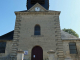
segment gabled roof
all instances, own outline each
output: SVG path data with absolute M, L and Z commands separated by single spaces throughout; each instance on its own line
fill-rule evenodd
M 14 31 L 12 31 L 8 33 L 1 36 L 0 35 L 0 40 L 13 40 L 13 37 Z

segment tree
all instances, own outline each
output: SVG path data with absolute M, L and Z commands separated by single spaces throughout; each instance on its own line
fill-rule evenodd
M 77 37 L 79 37 L 79 36 L 74 30 L 70 29 L 67 29 L 65 28 L 61 30 L 64 30 L 62 31 L 68 32 L 68 33 Z

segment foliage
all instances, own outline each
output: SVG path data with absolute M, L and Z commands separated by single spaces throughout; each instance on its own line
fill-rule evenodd
M 74 30 L 70 29 L 67 29 L 65 28 L 61 30 L 64 30 L 62 31 L 68 32 L 68 33 L 77 37 L 79 37 L 79 36 Z

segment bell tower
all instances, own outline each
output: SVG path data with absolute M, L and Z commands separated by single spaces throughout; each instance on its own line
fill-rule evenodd
M 53 50 L 54 52 L 54 60 L 64 60 L 63 49 L 63 43 L 61 39 L 61 35 L 60 24 L 59 19 L 60 11 L 51 11 L 47 10 L 49 9 L 49 0 L 27 0 L 27 11 L 25 10 L 26 11 L 21 11 L 15 12 L 16 18 L 15 28 L 14 31 L 14 35 L 12 47 L 12 51 L 11 55 L 13 59 L 15 58 L 16 60 L 17 56 L 17 51 L 23 50 L 21 51 L 25 51 L 29 52 L 25 55 L 24 54 L 24 59 L 27 60 L 45 60 L 49 58 L 51 57 L 49 57 L 47 52 L 50 51 L 51 55 Z M 52 57 L 53 59 L 53 56 Z
M 49 8 L 49 0 L 27 0 L 27 6 L 26 4 L 27 10 L 28 10 L 37 3 L 38 3 L 46 9 L 48 10 Z

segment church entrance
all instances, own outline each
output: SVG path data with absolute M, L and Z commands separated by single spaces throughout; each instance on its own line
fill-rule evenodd
M 41 47 L 37 46 L 33 47 L 31 56 L 31 60 L 43 60 L 43 51 Z

